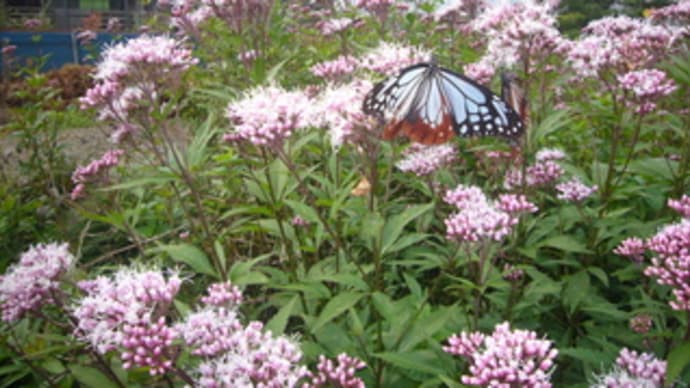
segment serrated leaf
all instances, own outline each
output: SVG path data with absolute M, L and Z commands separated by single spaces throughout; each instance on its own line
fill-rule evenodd
M 289 318 L 292 313 L 293 309 L 299 298 L 296 295 L 291 298 L 289 302 L 282 306 L 276 315 L 272 317 L 270 321 L 266 325 L 266 329 L 277 335 L 283 333 L 287 324 Z
M 211 265 L 207 256 L 201 249 L 189 244 L 176 244 L 172 245 L 162 245 L 148 250 L 147 253 L 152 253 L 165 252 L 175 261 L 189 265 L 192 269 L 198 273 L 209 275 L 217 278 L 219 277 L 215 270 Z
M 430 353 L 428 352 L 421 351 L 419 352 L 391 352 L 375 353 L 374 356 L 387 362 L 394 366 L 405 369 L 408 369 L 433 375 L 442 375 L 446 371 L 439 367 L 438 362 L 429 362 L 426 356 Z
M 386 220 L 385 224 L 382 231 L 381 240 L 382 254 L 388 253 L 388 252 L 393 244 L 397 241 L 407 224 L 433 208 L 434 203 L 412 206 L 406 209 L 401 213 Z
M 593 252 L 586 248 L 584 244 L 576 240 L 572 236 L 564 235 L 560 235 L 548 239 L 544 241 L 539 244 L 540 247 L 549 247 L 561 250 L 567 252 L 587 254 L 591 254 Z
M 588 267 L 587 270 L 590 273 L 598 279 L 608 288 L 609 284 L 608 276 L 604 270 L 598 267 Z
M 291 200 L 286 200 L 284 201 L 294 212 L 305 220 L 311 223 L 319 223 L 320 221 L 319 217 L 315 209 L 303 203 L 297 201 Z
M 146 177 L 128 180 L 128 181 L 106 187 L 99 189 L 103 191 L 127 190 L 149 185 L 161 185 L 166 184 L 178 178 L 170 172 L 170 174 L 153 176 Z
M 565 287 L 564 287 L 562 299 L 565 305 L 568 307 L 571 314 L 578 308 L 582 300 L 586 298 L 590 287 L 590 279 L 588 273 L 584 271 L 579 272 L 570 276 L 566 280 Z
M 377 291 L 372 294 L 372 300 L 374 307 L 383 317 L 385 319 L 389 321 L 393 321 L 395 315 L 393 305 L 394 303 L 392 299 L 387 295 Z
M 86 386 L 96 388 L 118 388 L 118 385 L 108 378 L 104 373 L 93 367 L 88 367 L 75 364 L 72 364 L 67 367 L 78 382 Z
M 322 326 L 331 321 L 357 303 L 365 294 L 358 292 L 342 292 L 334 297 L 326 304 L 318 318 L 313 324 L 311 328 L 311 332 L 314 333 L 319 330 Z
M 680 376 L 682 372 L 690 363 L 690 341 L 686 341 L 686 342 L 672 349 L 668 356 L 667 361 L 666 377 L 665 382 L 672 383 Z

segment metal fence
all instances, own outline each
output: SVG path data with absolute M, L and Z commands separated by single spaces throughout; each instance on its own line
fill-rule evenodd
M 8 44 L 17 47 L 12 56 L 16 65 L 23 65 L 31 61 L 35 63 L 38 58 L 45 58 L 46 63 L 41 70 L 57 69 L 68 63 L 91 63 L 96 55 L 107 45 L 120 40 L 125 40 L 137 35 L 135 34 L 118 35 L 103 33 L 99 33 L 96 40 L 85 45 L 80 44 L 74 33 L 44 32 L 33 33 L 29 32 L 0 32 L 0 41 L 3 47 Z M 5 71 L 0 63 L 0 71 Z
M 60 7 L 53 7 L 43 10 L 37 7 L 13 7 L 4 9 L 7 13 L 6 19 L 15 23 L 21 23 L 21 21 L 41 15 L 50 21 L 50 30 L 55 31 L 70 32 L 83 27 L 83 20 L 94 12 L 100 14 L 103 24 L 100 29 L 105 30 L 107 21 L 111 18 L 118 18 L 121 22 L 124 31 L 134 31 L 148 18 L 152 16 L 152 12 L 140 8 L 132 10 L 87 9 Z

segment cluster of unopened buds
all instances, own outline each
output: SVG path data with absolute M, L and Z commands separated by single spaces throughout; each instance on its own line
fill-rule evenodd
M 505 322 L 496 326 L 492 335 L 486 335 L 479 332 L 461 332 L 459 335 L 455 334 L 448 339 L 448 345 L 443 348 L 445 352 L 463 357 L 470 362 L 469 374 L 461 376 L 461 383 L 474 386 L 507 387 L 551 387 L 550 378 L 558 351 L 552 347 L 552 342 L 545 339 L 538 339 L 536 332 L 525 330 L 511 330 L 509 322 Z

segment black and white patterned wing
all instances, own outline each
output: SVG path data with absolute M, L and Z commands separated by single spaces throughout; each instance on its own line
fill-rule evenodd
M 453 123 L 454 130 L 458 136 L 501 136 L 513 138 L 520 136 L 524 130 L 524 125 L 515 110 L 499 97 L 483 86 L 466 77 L 446 69 L 441 69 L 439 75 L 442 88 L 449 102 Z

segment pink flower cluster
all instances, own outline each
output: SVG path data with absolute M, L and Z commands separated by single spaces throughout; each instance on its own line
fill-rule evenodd
M 666 54 L 680 34 L 680 30 L 661 26 L 657 26 L 645 21 L 624 16 L 607 17 L 590 22 L 584 29 L 580 38 L 572 43 L 568 57 L 574 71 L 581 77 L 593 77 L 609 71 L 615 74 L 622 74 L 629 71 L 642 69 L 654 64 Z
M 356 80 L 348 84 L 328 86 L 319 96 L 317 103 L 313 105 L 309 117 L 310 125 L 314 127 L 328 127 L 332 147 L 339 147 L 344 143 L 358 143 L 363 137 L 372 136 L 377 123 L 364 113 L 361 108 L 365 95 L 373 88 L 370 81 Z
M 390 76 L 395 74 L 404 68 L 420 62 L 428 62 L 431 58 L 431 53 L 425 50 L 415 47 L 382 42 L 376 47 L 363 56 L 360 63 L 361 67 L 383 75 Z
M 670 198 L 668 201 L 668 206 L 680 214 L 683 218 L 690 219 L 690 196 L 684 195 L 679 199 L 675 200 Z
M 432 16 L 435 21 L 448 23 L 451 28 L 463 27 L 465 21 L 472 21 L 486 6 L 486 0 L 447 0 L 438 8 L 433 12 Z
M 116 166 L 120 163 L 120 157 L 124 154 L 123 150 L 117 149 L 108 151 L 98 159 L 91 162 L 86 166 L 77 168 L 72 175 L 72 182 L 76 185 L 71 193 L 71 199 L 75 200 L 83 196 L 86 188 L 86 183 L 103 176 L 108 170 Z
M 539 2 L 531 0 L 516 2 L 499 2 L 487 8 L 477 17 L 472 26 L 475 31 L 487 38 L 486 53 L 480 62 L 486 68 L 511 67 L 517 63 L 524 64 L 533 64 L 545 61 L 548 56 L 553 53 L 564 53 L 567 46 L 556 26 L 556 11 L 551 2 Z M 531 72 L 535 69 L 527 69 Z
M 358 28 L 361 24 L 360 22 L 354 19 L 348 18 L 334 18 L 332 19 L 327 19 L 317 23 L 317 27 L 321 33 L 325 36 L 332 35 L 346 30 L 350 28 Z
M 185 321 L 175 326 L 177 330 L 187 346 L 191 348 L 191 354 L 206 357 L 214 357 L 222 354 L 237 344 L 237 342 L 243 340 L 237 335 L 244 328 L 234 307 L 208 306 L 207 307 L 190 314 L 186 317 Z
M 137 128 L 130 119 L 132 112 L 141 109 L 150 110 L 152 103 L 158 101 L 165 90 L 177 85 L 183 73 L 199 61 L 192 57 L 191 50 L 185 47 L 182 42 L 166 36 L 152 36 L 144 35 L 109 47 L 103 52 L 101 62 L 96 66 L 95 83 L 80 100 L 82 108 L 99 108 L 99 120 L 114 120 L 118 130 L 112 136 L 117 143 L 127 135 L 137 133 Z M 150 115 L 150 111 L 144 114 Z
M 690 220 L 686 219 L 679 223 L 668 225 L 647 241 L 647 248 L 657 255 L 651 259 L 651 265 L 645 269 L 644 274 L 650 277 L 656 278 L 659 284 L 668 285 L 673 288 L 673 294 L 676 300 L 669 302 L 672 309 L 690 311 Z
M 172 328 L 167 325 L 165 317 L 161 316 L 156 322 L 149 322 L 125 323 L 122 329 L 123 337 L 121 345 L 124 350 L 121 354 L 124 369 L 129 369 L 135 367 L 149 367 L 149 373 L 152 375 L 161 375 L 172 368 L 173 363 L 169 349 L 177 336 L 177 332 Z
M 43 304 L 52 299 L 52 293 L 59 289 L 59 280 L 71 267 L 76 259 L 68 250 L 68 243 L 51 243 L 49 244 L 39 244 L 31 247 L 21 255 L 19 262 L 10 266 L 5 274 L 0 277 L 0 309 L 2 313 L 2 320 L 6 322 L 13 322 L 19 320 L 29 311 L 40 309 Z
M 487 59 L 483 58 L 479 61 L 474 63 L 466 64 L 463 69 L 465 75 L 473 79 L 479 83 L 485 85 L 489 85 L 496 72 L 496 69 L 492 63 Z
M 639 314 L 634 317 L 630 319 L 629 325 L 632 330 L 637 333 L 642 334 L 648 333 L 651 330 L 653 322 L 652 321 L 652 317 L 648 314 Z
M 174 0 L 168 5 L 171 5 L 170 12 L 170 28 L 179 30 L 179 32 L 199 38 L 200 37 L 199 26 L 204 22 L 214 16 L 213 10 L 210 6 L 202 4 L 200 0 Z M 160 1 L 156 3 L 159 6 L 169 6 Z
M 595 388 L 624 387 L 650 387 L 659 388 L 663 387 L 666 370 L 666 362 L 659 360 L 651 354 L 647 353 L 639 353 L 623 348 L 620 352 L 613 370 L 604 375 L 596 376 L 596 383 L 591 386 Z
M 104 354 L 110 351 L 119 350 L 125 367 L 149 367 L 149 373 L 153 375 L 164 373 L 172 367 L 174 354 L 171 348 L 173 340 L 178 336 L 177 331 L 165 323 L 164 313 L 172 302 L 179 290 L 181 281 L 177 274 L 173 273 L 166 279 L 159 271 L 139 271 L 123 268 L 110 277 L 101 276 L 91 281 L 80 282 L 79 286 L 86 292 L 86 296 L 78 300 L 73 309 L 73 314 L 77 321 L 76 336 L 89 343 L 97 352 Z
M 230 337 L 231 347 L 218 356 L 207 360 L 200 364 L 199 369 L 198 386 L 209 388 L 255 387 L 293 387 L 303 378 L 308 375 L 307 368 L 298 364 L 302 356 L 298 344 L 284 336 L 274 338 L 269 331 L 264 332 L 262 322 L 254 321 L 235 331 Z
M 618 80 L 622 88 L 633 93 L 636 112 L 642 115 L 652 112 L 656 109 L 656 100 L 664 96 L 671 94 L 677 88 L 673 80 L 667 78 L 665 72 L 654 69 L 646 70 L 631 71 L 623 75 L 618 76 Z
M 241 290 L 236 286 L 228 282 L 223 283 L 214 283 L 207 289 L 208 295 L 201 298 L 202 303 L 213 306 L 224 306 L 231 307 L 240 305 L 243 300 L 243 296 Z
M 337 357 L 336 363 L 322 355 L 320 356 L 316 374 L 310 373 L 311 381 L 307 384 L 303 385 L 303 388 L 325 388 L 329 387 L 346 388 L 365 388 L 364 381 L 355 376 L 356 371 L 366 367 L 366 364 L 362 361 L 345 353 L 341 353 Z
M 526 186 L 533 187 L 545 186 L 553 183 L 559 179 L 563 174 L 564 170 L 558 163 L 553 160 L 545 160 L 543 161 L 537 161 L 533 164 L 527 167 L 526 171 L 527 175 L 525 180 Z M 507 172 L 504 178 L 504 188 L 511 190 L 520 187 L 522 183 L 522 172 L 516 169 L 512 169 Z
M 311 67 L 311 71 L 315 76 L 329 80 L 338 80 L 354 72 L 357 68 L 359 63 L 357 59 L 351 56 L 346 55 L 342 55 L 332 60 L 318 63 Z
M 627 257 L 635 263 L 640 264 L 644 261 L 644 254 L 646 250 L 646 246 L 645 242 L 641 239 L 636 237 L 632 237 L 624 240 L 612 251 L 618 255 Z
M 457 149 L 452 145 L 448 144 L 444 144 L 433 146 L 426 146 L 416 143 L 414 143 L 403 152 L 404 158 L 396 163 L 397 168 L 404 172 L 411 172 L 418 176 L 424 176 L 429 175 L 441 168 L 454 162 L 457 158 Z
M 526 195 L 510 194 L 501 194 L 495 206 L 500 210 L 512 215 L 516 216 L 525 213 L 534 213 L 538 211 L 538 207 L 533 203 L 527 200 Z
M 681 26 L 690 24 L 690 0 L 679 0 L 675 3 L 661 8 L 653 9 L 651 12 L 651 19 L 655 21 L 664 21 L 674 23 L 676 23 Z
M 590 197 L 598 189 L 596 185 L 591 187 L 583 184 L 577 177 L 568 181 L 555 185 L 557 192 L 558 190 L 557 198 L 564 201 L 579 203 Z
M 564 160 L 567 156 L 563 151 L 559 149 L 543 148 L 538 151 L 535 156 L 536 161 L 541 162 L 550 161 Z
M 233 140 L 238 137 L 255 145 L 273 148 L 280 147 L 287 138 L 296 130 L 306 126 L 306 110 L 312 103 L 304 93 L 297 91 L 289 91 L 273 86 L 257 88 L 251 91 L 241 100 L 232 102 L 227 106 L 226 115 L 234 126 L 235 132 L 225 136 L 225 140 Z
M 499 209 L 488 201 L 486 197 L 478 187 L 460 185 L 455 189 L 447 192 L 444 197 L 444 201 L 455 206 L 459 211 L 450 215 L 444 222 L 446 226 L 448 239 L 461 242 L 500 241 L 510 234 L 513 226 L 518 223 L 518 219 L 514 216 Z
M 550 378 L 558 351 L 552 347 L 552 342 L 544 339 L 538 339 L 536 332 L 525 330 L 511 330 L 509 322 L 505 322 L 496 326 L 492 335 L 485 335 L 479 332 L 468 333 L 463 331 L 459 335 L 455 334 L 448 339 L 449 345 L 443 348 L 445 352 L 466 358 L 470 363 L 469 374 L 461 377 L 462 383 L 468 385 L 499 387 L 551 387 Z
M 269 0 L 201 0 L 202 5 L 211 9 L 214 15 L 225 23 L 233 32 L 240 33 L 246 30 L 251 26 L 258 26 L 264 24 L 269 17 L 273 2 Z

